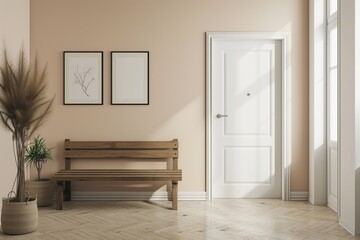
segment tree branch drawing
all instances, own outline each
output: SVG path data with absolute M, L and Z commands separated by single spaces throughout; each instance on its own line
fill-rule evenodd
M 79 65 L 77 65 L 75 71 L 73 72 L 75 79 L 74 83 L 80 85 L 81 88 L 85 95 L 89 97 L 88 89 L 90 85 L 94 80 L 94 76 L 93 78 L 92 73 L 93 68 L 94 67 L 90 66 L 83 71 L 79 70 Z

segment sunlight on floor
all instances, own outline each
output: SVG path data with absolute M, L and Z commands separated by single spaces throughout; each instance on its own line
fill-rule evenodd
M 354 238 L 338 224 L 335 213 L 327 207 L 314 206 L 306 202 L 287 202 L 279 200 L 241 199 L 237 200 L 216 200 L 212 202 L 200 201 L 180 201 L 178 211 L 172 211 L 167 209 L 169 202 L 164 201 L 152 202 L 130 201 L 81 201 L 65 202 L 63 211 L 56 211 L 53 207 L 39 209 L 39 230 L 33 233 L 21 236 L 6 236 L 0 233 L 0 239 L 30 239 L 34 240 L 55 239 L 167 239 L 217 239 L 313 239 L 360 239 Z

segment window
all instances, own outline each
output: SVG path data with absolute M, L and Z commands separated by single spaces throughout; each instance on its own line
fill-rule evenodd
M 336 13 L 337 11 L 337 0 L 330 0 L 328 1 L 329 11 L 329 16 L 330 16 Z
M 338 111 L 337 107 L 338 103 L 337 93 L 338 89 L 337 63 L 337 9 L 337 0 L 328 0 L 328 12 L 327 35 L 327 69 L 327 75 L 328 97 L 328 133 L 330 142 L 337 142 L 337 121 Z

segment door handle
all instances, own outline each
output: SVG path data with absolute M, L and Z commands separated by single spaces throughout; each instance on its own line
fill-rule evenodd
M 217 114 L 216 116 L 217 118 L 228 117 L 228 115 Z

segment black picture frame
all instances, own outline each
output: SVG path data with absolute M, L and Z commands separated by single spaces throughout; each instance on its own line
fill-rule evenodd
M 111 105 L 149 105 L 150 84 L 149 77 L 150 72 L 149 67 L 149 51 L 111 51 Z

